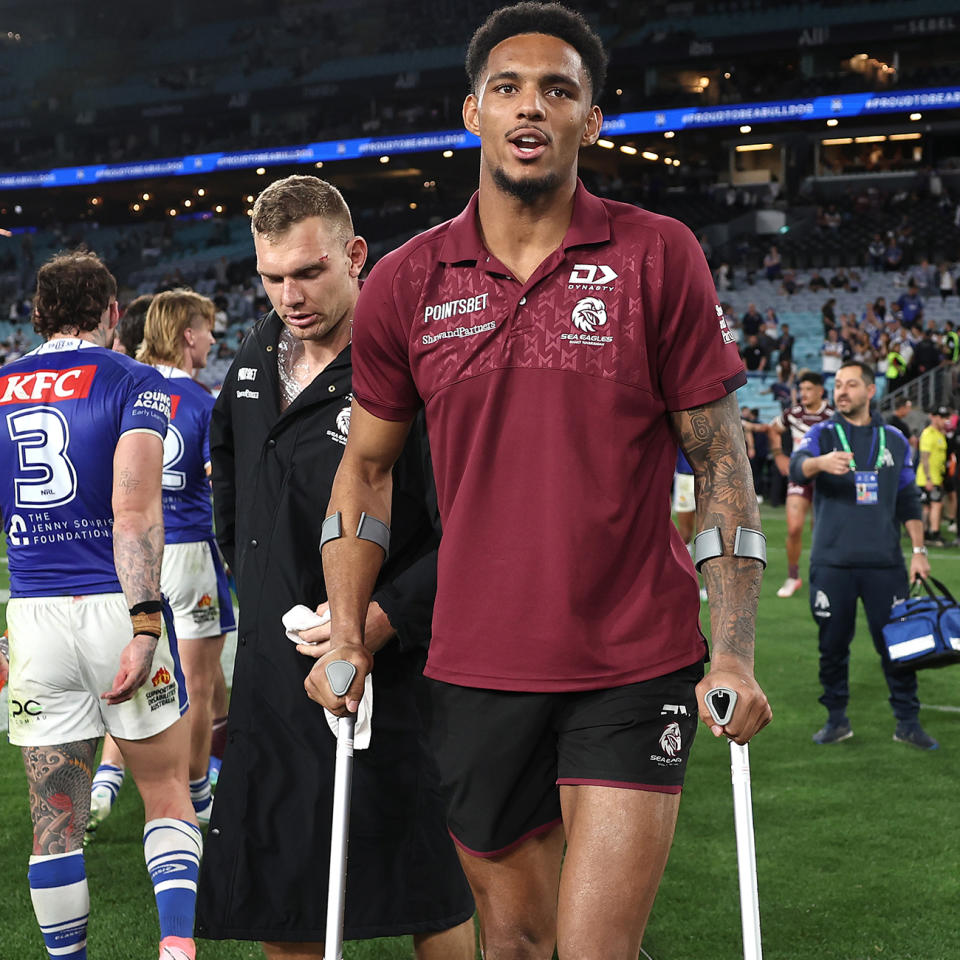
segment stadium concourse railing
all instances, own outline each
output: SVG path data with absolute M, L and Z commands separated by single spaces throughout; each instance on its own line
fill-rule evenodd
M 892 390 L 887 390 L 878 404 L 882 412 L 890 412 L 895 409 L 901 399 L 909 399 L 916 410 L 926 411 L 940 405 L 957 407 L 958 364 L 945 364 L 913 379 L 902 386 Z

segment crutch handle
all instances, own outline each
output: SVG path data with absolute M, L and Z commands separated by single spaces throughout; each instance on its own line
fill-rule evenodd
M 325 672 L 332 691 L 337 697 L 345 695 L 353 681 L 357 671 L 355 665 L 347 661 L 341 660 L 329 663 L 326 667 Z
M 738 697 L 735 691 L 727 687 L 720 686 L 711 689 L 705 696 L 705 703 L 712 717 L 717 724 L 724 726 L 731 721 Z

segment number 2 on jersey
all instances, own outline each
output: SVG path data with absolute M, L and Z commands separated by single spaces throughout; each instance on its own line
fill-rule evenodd
M 186 485 L 186 471 L 172 469 L 182 459 L 185 449 L 185 445 L 183 437 L 179 430 L 171 422 L 168 426 L 163 445 L 163 463 L 162 484 L 163 490 L 182 490 Z

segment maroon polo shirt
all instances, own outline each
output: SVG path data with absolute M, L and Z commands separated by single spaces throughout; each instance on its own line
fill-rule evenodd
M 476 195 L 461 215 L 417 237 L 379 261 L 360 293 L 353 331 L 353 391 L 363 409 L 384 420 L 408 420 L 425 404 L 443 528 L 432 639 L 426 673 L 437 680 L 473 687 L 535 691 L 583 690 L 623 685 L 659 676 L 700 660 L 707 653 L 699 624 L 698 583 L 688 552 L 671 521 L 669 496 L 678 447 L 668 413 L 716 401 L 746 382 L 738 349 L 722 318 L 709 268 L 691 231 L 675 220 L 593 196 L 578 183 L 572 219 L 562 244 L 524 284 L 484 248 L 478 227 Z

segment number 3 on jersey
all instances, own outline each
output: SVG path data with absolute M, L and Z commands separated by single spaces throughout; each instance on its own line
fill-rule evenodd
M 51 406 L 39 406 L 7 414 L 6 421 L 10 439 L 16 444 L 18 456 L 18 468 L 15 480 L 15 501 L 17 506 L 25 509 L 60 506 L 69 502 L 76 496 L 77 472 L 68 455 L 69 435 L 69 423 L 61 412 Z
M 183 457 L 185 446 L 183 437 L 179 430 L 171 423 L 168 426 L 163 445 L 163 463 L 162 484 L 163 490 L 182 490 L 186 485 L 186 472 L 173 469 Z

